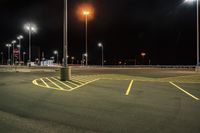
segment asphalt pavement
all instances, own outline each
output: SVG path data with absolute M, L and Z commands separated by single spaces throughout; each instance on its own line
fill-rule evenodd
M 73 75 L 72 80 L 64 82 L 59 80 L 59 72 L 40 72 L 16 73 L 12 72 L 0 73 L 0 133 L 65 133 L 67 132 L 72 133 L 199 133 L 200 131 L 200 82 L 200 75 L 190 71 L 142 70 L 125 70 L 121 69 L 117 70 L 80 70 L 72 70 Z

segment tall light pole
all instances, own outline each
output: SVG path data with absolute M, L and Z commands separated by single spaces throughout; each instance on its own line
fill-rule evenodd
M 197 68 L 199 65 L 199 0 L 185 0 L 185 3 L 192 3 L 196 1 L 196 5 L 197 17 Z
M 64 0 L 64 18 L 63 23 L 64 21 L 63 29 L 63 33 L 64 37 L 62 38 L 64 38 L 63 43 L 63 53 L 64 65 L 61 69 L 60 77 L 61 81 L 63 81 L 70 80 L 71 78 L 71 69 L 68 65 L 68 7 L 67 9 L 68 1 L 66 0 Z
M 21 56 L 21 41 L 23 38 L 22 34 L 21 36 L 20 34 L 17 38 L 19 41 L 19 46 L 18 44 L 19 52 L 19 64 L 20 66 Z
M 7 64 L 10 65 L 11 64 L 10 53 L 10 49 L 12 45 L 10 44 L 6 44 L 6 47 L 8 47 L 8 59 Z
M 57 49 L 56 51 L 55 49 L 54 53 L 57 57 L 57 60 L 56 58 L 57 61 L 58 66 L 59 64 L 59 57 Z
M 15 49 L 16 40 L 13 40 L 11 43 L 13 46 L 12 59 L 12 65 L 16 64 L 15 63 L 14 51 Z
M 104 50 L 103 45 L 104 44 L 100 43 L 97 45 L 102 48 L 102 68 L 104 65 Z
M 29 38 L 29 63 L 32 63 L 31 62 L 31 45 L 32 33 L 36 33 L 37 32 L 37 28 L 36 25 L 35 25 L 32 23 L 27 23 L 27 25 L 26 23 L 24 27 L 27 32 L 28 30 Z M 31 64 L 29 64 L 29 65 L 30 65 Z
M 86 51 L 87 56 L 86 57 L 86 66 L 88 66 L 88 15 L 90 15 L 90 12 L 88 11 L 83 11 L 83 15 L 85 16 L 85 31 L 86 31 L 85 35 L 85 39 Z
M 3 66 L 3 52 L 1 52 L 1 63 Z

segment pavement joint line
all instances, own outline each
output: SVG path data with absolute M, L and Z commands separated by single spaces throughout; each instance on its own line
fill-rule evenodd
M 94 80 L 93 80 L 84 84 L 74 88 L 69 90 L 70 91 L 72 91 L 84 86 L 88 84 L 96 81 L 100 79 L 96 79 Z
M 134 81 L 132 79 L 131 81 L 125 95 L 128 96 L 130 92 Z
M 42 79 L 44 78 L 40 78 L 40 79 L 45 85 L 45 86 L 49 88 L 50 86 Z
M 61 90 L 66 90 L 64 89 L 60 86 L 58 85 L 54 82 L 48 78 L 47 77 L 45 78 L 49 81 Z
M 200 100 L 200 99 L 188 92 L 180 87 L 174 83 L 173 82 L 169 82 L 169 83 L 177 88 L 181 91 L 190 96 L 191 97 L 196 100 Z
M 71 89 L 74 88 L 70 86 L 59 80 L 53 77 L 50 77 L 53 79 L 65 86 Z

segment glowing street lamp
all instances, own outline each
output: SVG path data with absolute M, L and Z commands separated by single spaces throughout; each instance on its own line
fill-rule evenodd
M 103 49 L 104 51 L 103 45 L 104 44 L 100 43 L 98 45 L 101 49 L 102 47 L 102 68 L 104 65 L 104 53 Z
M 190 4 L 195 2 L 196 1 L 196 5 L 197 11 L 196 9 L 197 13 L 197 68 L 199 65 L 199 0 L 184 0 L 186 1 L 184 2 Z
M 141 55 L 144 59 L 145 55 L 146 57 L 146 53 L 142 52 Z
M 35 25 L 32 23 L 29 23 L 25 24 L 24 28 L 27 32 L 28 30 L 29 38 L 29 64 L 31 61 L 31 39 L 32 33 L 36 33 L 37 32 L 37 28 L 36 25 Z
M 6 47 L 8 47 L 8 58 L 7 63 L 9 66 L 11 62 L 9 61 L 11 61 L 10 56 L 10 49 L 12 45 L 10 44 L 6 44 Z
M 17 38 L 19 41 L 19 45 L 16 46 L 19 48 L 19 63 L 20 65 L 21 57 L 21 41 L 23 38 L 22 34 L 21 36 L 20 34 Z
M 54 53 L 57 57 L 57 63 L 59 66 L 59 61 L 58 52 L 59 51 L 55 50 Z
M 86 29 L 86 33 L 85 36 L 86 34 L 85 38 L 86 52 L 87 56 L 86 57 L 86 66 L 88 66 L 88 17 L 90 14 L 90 12 L 85 10 L 84 12 L 83 10 L 83 14 L 85 17 L 85 29 L 86 27 L 85 31 Z

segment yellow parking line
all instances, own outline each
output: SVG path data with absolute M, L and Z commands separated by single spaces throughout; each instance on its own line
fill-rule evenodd
M 73 81 L 77 81 L 82 84 L 87 83 L 84 81 L 79 80 L 81 79 L 72 79 Z
M 48 78 L 47 77 L 45 78 L 49 81 L 61 90 L 66 90 L 64 89 L 58 85 Z
M 72 91 L 79 88 L 84 86 L 88 84 L 96 81 L 100 79 L 96 79 L 94 80 L 93 80 L 89 82 L 86 83 L 74 88 L 69 90 L 70 91 Z
M 130 92 L 134 81 L 132 79 L 131 81 L 128 88 L 126 92 L 126 96 L 128 96 Z
M 76 79 L 84 82 L 88 82 L 96 78 L 87 78 L 77 77 L 72 79 Z
M 57 79 L 53 77 L 50 77 L 53 79 L 67 87 L 71 89 L 74 88 L 70 86 Z
M 50 87 L 41 77 L 40 79 L 45 85 L 45 86 L 49 88 Z
M 38 79 L 32 81 L 32 83 L 36 85 L 38 85 L 37 80 Z
M 72 79 L 72 81 L 80 84 L 81 85 L 83 85 L 85 83 L 78 81 Z
M 71 84 L 75 86 L 79 86 L 79 85 L 69 81 L 66 81 L 66 82 Z
M 200 99 L 188 92 L 183 89 L 177 85 L 172 82 L 168 82 L 183 92 L 196 100 L 200 100 Z

